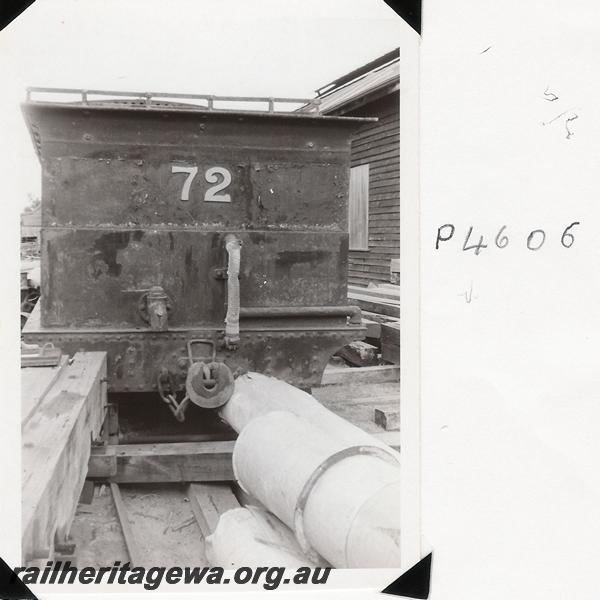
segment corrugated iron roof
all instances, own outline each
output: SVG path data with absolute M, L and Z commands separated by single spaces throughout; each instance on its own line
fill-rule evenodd
M 365 74 L 339 87 L 333 89 L 325 93 L 319 97 L 319 109 L 321 113 L 326 114 L 356 99 L 367 95 L 387 86 L 392 83 L 399 81 L 399 57 L 392 61 Z M 302 107 L 302 112 L 314 112 L 316 109 L 315 104 Z
M 338 88 L 345 84 L 350 82 L 365 74 L 389 63 L 395 59 L 399 58 L 399 46 L 393 50 L 370 61 L 358 67 L 329 83 L 320 87 L 316 92 L 318 96 L 321 96 L 334 88 Z

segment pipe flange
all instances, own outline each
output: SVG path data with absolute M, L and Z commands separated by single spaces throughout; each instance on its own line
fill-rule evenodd
M 304 529 L 304 511 L 311 492 L 318 481 L 326 471 L 334 465 L 349 457 L 360 455 L 368 455 L 380 458 L 388 462 L 399 463 L 396 457 L 379 446 L 359 445 L 361 446 L 351 446 L 335 453 L 331 455 L 327 458 L 314 470 L 305 483 L 298 497 L 294 511 L 294 534 L 302 550 L 311 561 L 317 563 L 321 560 L 321 556 L 314 550 L 308 541 Z

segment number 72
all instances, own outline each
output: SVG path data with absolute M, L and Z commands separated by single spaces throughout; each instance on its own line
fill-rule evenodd
M 217 184 L 212 186 L 205 192 L 204 199 L 205 202 L 231 202 L 231 196 L 227 194 L 216 195 L 221 191 L 227 188 L 230 184 L 232 180 L 231 174 L 226 168 L 220 167 L 209 167 L 205 173 L 205 179 L 208 183 Z M 188 202 L 191 185 L 198 172 L 198 166 L 189 166 L 171 165 L 171 172 L 175 174 L 180 173 L 186 173 L 187 175 L 181 191 L 180 199 Z M 220 175 L 222 179 L 218 184 Z

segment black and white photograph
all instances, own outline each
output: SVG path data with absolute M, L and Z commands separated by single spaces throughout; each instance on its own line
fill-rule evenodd
M 0 14 L 0 356 L 2 371 L 0 534 L 0 600 L 155 595 L 160 598 L 278 597 L 359 600 L 393 596 L 426 600 L 597 600 L 600 553 L 600 296 L 599 109 L 600 11 L 593 0 L 503 0 L 22 0 L 5 0 Z
M 265 591 L 289 584 L 325 585 L 333 570 L 388 569 L 397 576 L 403 563 L 401 518 L 400 315 L 401 60 L 416 66 L 414 44 L 405 52 L 400 40 L 408 25 L 383 2 L 353 2 L 355 12 L 293 2 L 170 2 L 91 2 L 39 0 L 14 22 L 5 45 L 18 55 L 10 93 L 1 106 L 12 114 L 13 150 L 20 159 L 13 180 L 20 216 L 21 580 L 26 584 L 122 584 L 153 590 L 171 583 L 229 583 L 259 583 Z M 34 51 L 25 45 L 32 36 L 38 40 Z

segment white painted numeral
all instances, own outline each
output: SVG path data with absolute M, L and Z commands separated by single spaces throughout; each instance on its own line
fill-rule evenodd
M 198 166 L 190 167 L 172 165 L 171 169 L 172 173 L 187 173 L 188 175 L 184 183 L 181 194 L 181 200 L 185 201 L 189 201 L 189 194 L 191 185 L 198 171 Z
M 229 194 L 218 195 L 216 194 L 229 186 L 232 180 L 231 174 L 227 169 L 220 167 L 210 167 L 205 174 L 205 178 L 208 183 L 217 183 L 207 190 L 204 197 L 204 201 L 209 202 L 231 202 L 231 198 Z M 218 184 L 219 178 L 219 174 L 222 178 L 222 181 Z

